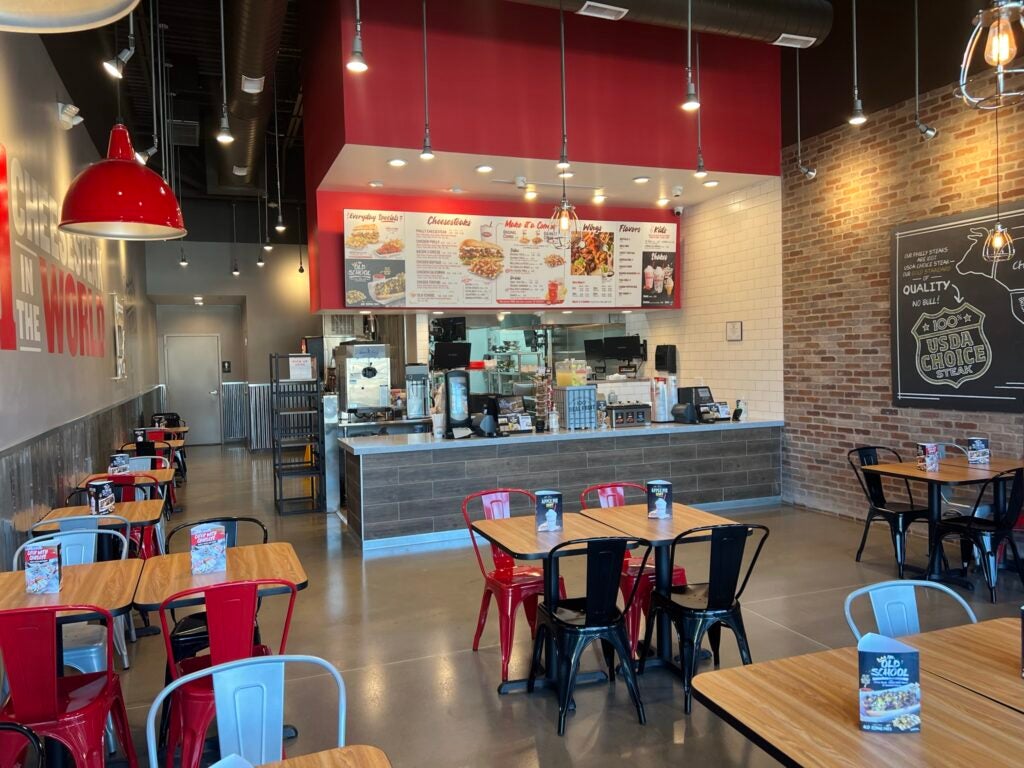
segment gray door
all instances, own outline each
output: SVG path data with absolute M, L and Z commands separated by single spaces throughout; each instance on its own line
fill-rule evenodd
M 222 440 L 220 343 L 219 334 L 206 335 L 165 335 L 164 339 L 167 410 L 179 413 L 189 426 L 188 444 L 220 444 Z

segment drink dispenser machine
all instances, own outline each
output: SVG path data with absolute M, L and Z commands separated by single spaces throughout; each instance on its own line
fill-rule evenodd
M 428 418 L 430 411 L 430 387 L 428 366 L 421 364 L 407 364 L 405 370 L 406 392 L 407 403 L 406 418 L 411 419 L 417 419 Z
M 469 435 L 472 422 L 469 407 L 469 373 L 464 370 L 450 370 L 445 373 L 445 437 L 450 439 Z

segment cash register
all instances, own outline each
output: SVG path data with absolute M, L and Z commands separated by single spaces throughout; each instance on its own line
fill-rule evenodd
M 715 401 L 709 387 L 705 386 L 678 387 L 678 404 L 671 410 L 676 421 L 686 423 L 710 422 L 730 420 L 732 415 L 727 401 Z

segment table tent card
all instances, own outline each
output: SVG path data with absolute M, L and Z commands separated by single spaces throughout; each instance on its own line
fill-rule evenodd
M 563 527 L 563 508 L 562 495 L 559 491 L 547 490 L 535 491 L 536 501 L 536 524 L 538 532 L 560 531 Z
M 979 464 L 988 465 L 990 458 L 990 453 L 989 440 L 987 437 L 973 436 L 968 438 L 967 456 L 969 464 Z
M 127 474 L 130 470 L 130 456 L 126 453 L 116 453 L 110 455 L 108 470 L 108 474 L 116 475 L 117 474 Z
M 115 503 L 114 484 L 108 480 L 95 480 L 89 482 L 86 489 L 90 512 L 92 515 L 98 515 L 113 514 L 115 507 Z
M 888 733 L 906 733 L 919 732 L 921 727 L 921 700 L 919 651 L 897 640 L 873 633 L 864 634 L 858 644 L 860 686 L 859 691 L 859 705 L 861 730 Z
M 26 592 L 30 594 L 45 594 L 56 593 L 60 592 L 62 569 L 59 543 L 43 543 L 41 544 L 31 544 L 23 550 L 25 568 Z
M 939 465 L 939 445 L 935 443 L 917 443 L 917 465 L 920 470 L 927 472 L 937 472 Z
M 224 525 L 213 523 L 196 525 L 190 529 L 191 572 L 195 575 L 226 572 L 226 555 L 227 545 L 226 530 Z
M 672 517 L 672 483 L 664 480 L 650 480 L 646 484 L 648 518 L 655 519 L 667 519 Z

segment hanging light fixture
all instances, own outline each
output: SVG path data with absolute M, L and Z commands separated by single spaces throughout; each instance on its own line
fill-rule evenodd
M 362 37 L 361 32 L 362 26 L 359 0 L 355 1 L 355 33 L 352 48 L 352 52 L 346 66 L 349 71 L 355 73 L 362 73 L 367 71 L 368 67 L 364 59 Z
M 181 241 L 180 248 L 180 254 L 179 265 L 184 268 L 188 266 L 189 262 L 184 248 L 184 241 Z
M 858 65 L 857 48 L 857 5 L 856 0 L 852 0 L 852 24 L 853 78 L 853 110 L 847 122 L 851 125 L 858 126 L 864 124 L 867 120 L 859 93 Z
M 299 261 L 298 274 L 304 274 L 305 270 L 303 263 L 303 254 L 302 250 L 303 246 L 300 242 L 299 249 Z
M 919 29 L 918 0 L 914 0 L 914 47 L 915 69 L 915 110 L 914 114 L 915 126 L 925 140 L 931 140 L 937 135 L 938 130 L 932 126 L 925 124 L 920 117 L 920 67 L 919 44 Z
M 236 203 L 232 201 L 232 229 L 233 233 L 231 249 L 231 274 L 236 277 L 240 275 L 240 270 L 236 253 L 237 236 L 236 215 Z
M 159 145 L 157 103 L 158 93 L 155 47 L 153 2 L 150 0 L 149 11 L 149 47 L 151 67 L 152 95 L 152 110 L 153 120 L 152 133 L 153 142 L 152 146 L 145 150 L 135 152 L 136 160 L 144 165 L 158 152 Z
M 262 235 L 263 228 L 261 214 L 261 203 L 260 198 L 258 195 L 256 199 L 257 221 L 257 236 L 256 241 L 258 245 Z M 261 268 L 265 266 L 264 255 L 263 257 L 264 249 L 261 247 L 258 248 L 256 265 Z
M 1010 233 L 1001 222 L 1000 213 L 1001 190 L 1000 147 L 999 122 L 999 111 L 995 111 L 995 115 L 996 195 L 996 221 L 985 240 L 983 248 L 983 259 L 993 263 L 992 274 L 994 279 L 997 262 L 1010 261 L 1015 255 L 1014 241 Z
M 697 152 L 696 167 L 693 176 L 700 180 L 706 179 L 708 175 L 705 165 L 702 149 L 702 113 L 698 109 L 697 114 Z M 696 70 L 697 92 L 699 95 L 700 87 L 701 72 L 700 63 L 700 39 L 698 35 L 696 46 Z
M 66 232 L 94 237 L 125 240 L 164 240 L 184 237 L 186 233 L 180 207 L 171 188 L 159 175 L 137 162 L 128 131 L 124 124 L 117 122 L 111 130 L 106 158 L 86 168 L 71 183 L 63 200 L 59 230 Z
M 963 56 L 960 72 L 958 94 L 970 107 L 985 110 L 994 110 L 1024 102 L 1024 69 L 1019 65 L 1013 67 L 1018 51 L 1016 23 L 1024 24 L 1024 2 L 1017 0 L 992 0 L 989 7 L 979 11 L 974 20 L 974 27 Z M 969 72 L 984 37 L 983 61 L 991 67 L 973 78 Z
M 692 0 L 688 0 L 687 7 L 687 65 L 686 69 L 687 79 L 686 98 L 680 107 L 684 110 L 690 112 L 699 110 L 700 104 L 693 77 L 692 58 Z
M 103 62 L 103 67 L 107 74 L 116 79 L 122 79 L 124 67 L 135 53 L 135 46 L 134 23 L 133 14 L 129 13 L 129 26 L 128 47 L 124 48 L 113 58 Z
M 270 240 L 269 231 L 269 220 L 270 216 L 269 199 L 269 193 L 267 187 L 269 182 L 268 171 L 268 146 L 265 133 L 264 140 L 264 188 L 261 197 L 262 201 L 264 229 L 263 236 L 263 250 L 270 253 L 273 249 L 273 245 Z
M 570 178 L 572 174 L 566 175 L 569 171 L 570 167 L 567 150 L 567 122 L 565 44 L 565 30 L 563 0 L 559 1 L 560 37 L 561 95 L 562 123 L 562 140 L 560 157 L 556 167 L 559 171 L 559 177 L 563 179 Z M 564 183 L 563 185 L 563 199 L 564 195 Z
M 277 95 L 276 80 L 276 74 L 275 72 L 274 83 L 274 124 L 275 146 L 276 173 L 277 195 L 277 222 L 275 226 L 275 231 L 280 234 L 286 232 L 286 227 L 283 219 L 282 206 L 281 183 L 280 156 L 280 141 L 278 123 Z
M 222 82 L 222 106 L 219 130 L 216 137 L 217 141 L 222 144 L 229 144 L 233 142 L 234 138 L 231 132 L 228 115 L 227 94 L 226 63 L 225 31 L 224 14 L 224 1 L 220 0 L 220 26 L 221 48 Z
M 420 154 L 421 160 L 430 160 L 435 157 L 431 146 L 430 131 L 429 108 L 428 69 L 427 46 L 427 4 L 426 0 L 422 0 L 422 9 L 423 27 L 422 31 L 423 41 L 423 70 L 424 92 L 424 102 L 425 122 L 423 148 Z
M 802 154 L 801 125 L 801 94 L 800 71 L 800 49 L 795 49 L 796 73 L 796 119 L 797 141 L 797 164 L 799 172 L 808 180 L 812 180 L 816 177 L 817 171 L 815 167 L 804 165 Z

